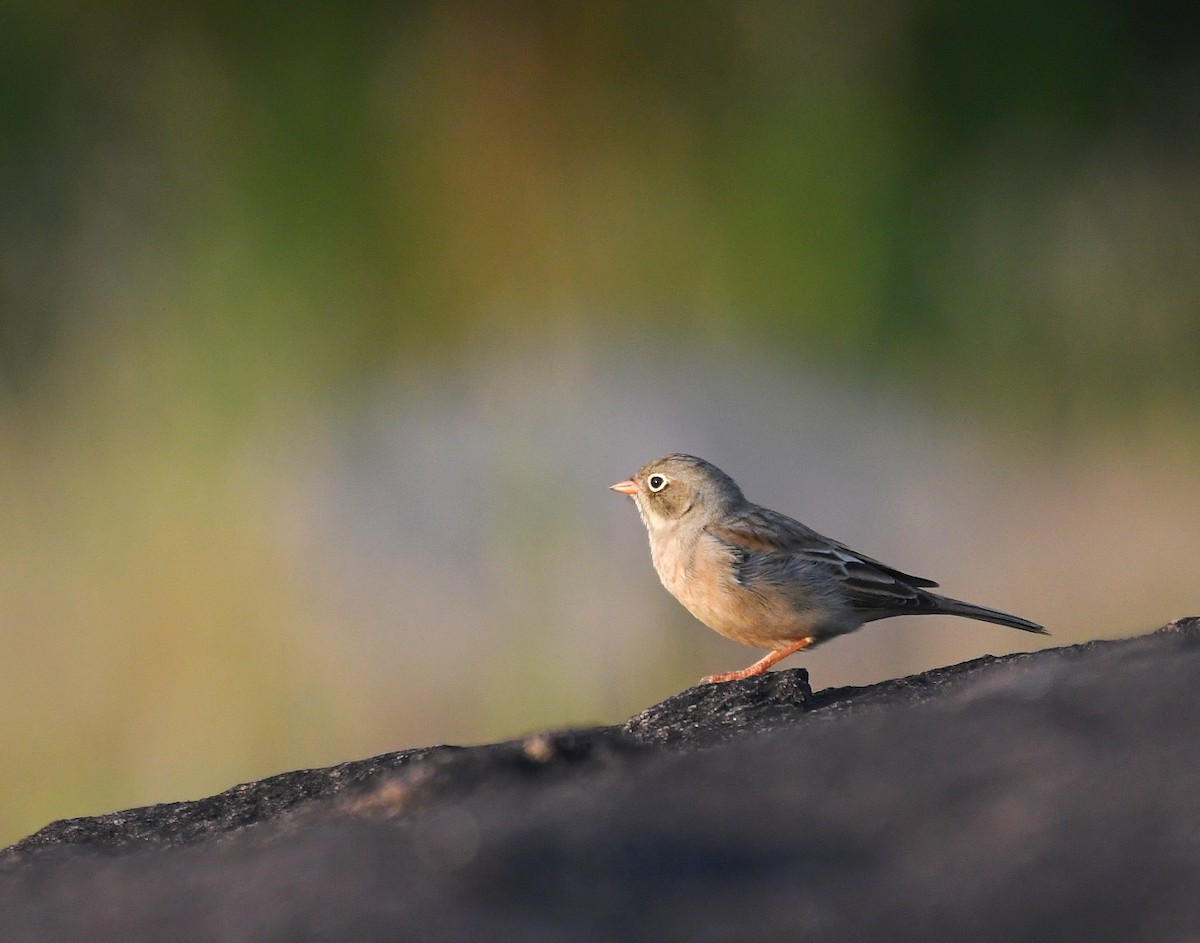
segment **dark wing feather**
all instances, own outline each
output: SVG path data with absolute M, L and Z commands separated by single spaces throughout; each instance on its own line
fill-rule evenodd
M 751 506 L 724 518 L 710 530 L 725 530 L 738 536 L 734 542 L 753 549 L 803 553 L 835 559 L 854 559 L 895 579 L 916 587 L 937 587 L 938 583 L 929 579 L 909 574 L 869 557 L 815 531 L 790 517 L 766 508 Z
M 825 571 L 838 578 L 848 602 L 859 611 L 920 610 L 929 598 L 919 588 L 938 586 L 934 581 L 908 574 L 857 552 L 780 513 L 751 505 L 706 528 L 715 537 L 740 552 L 742 566 L 762 555 L 776 555 L 793 558 L 798 565 Z

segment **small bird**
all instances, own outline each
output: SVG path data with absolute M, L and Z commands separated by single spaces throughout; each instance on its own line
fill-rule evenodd
M 749 646 L 771 650 L 765 657 L 743 670 L 703 678 L 705 684 L 757 676 L 785 657 L 861 627 L 866 622 L 900 615 L 947 614 L 995 623 L 1039 634 L 1048 634 L 1042 626 L 1019 617 L 929 592 L 937 582 L 908 574 L 855 551 L 778 512 L 750 503 L 730 476 L 703 459 L 677 452 L 649 462 L 631 477 L 610 487 L 632 497 L 647 529 L 654 566 L 664 587 L 697 619 L 721 635 Z

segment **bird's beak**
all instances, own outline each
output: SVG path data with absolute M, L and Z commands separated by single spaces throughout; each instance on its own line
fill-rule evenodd
M 610 486 L 612 490 L 631 496 L 635 494 L 638 490 L 638 485 L 631 479 L 627 479 Z

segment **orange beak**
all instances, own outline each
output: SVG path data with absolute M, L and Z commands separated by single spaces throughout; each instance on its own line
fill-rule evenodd
M 631 496 L 638 492 L 638 485 L 631 479 L 627 479 L 610 486 L 612 490 Z

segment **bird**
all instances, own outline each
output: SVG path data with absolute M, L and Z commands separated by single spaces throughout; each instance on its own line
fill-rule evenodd
M 629 478 L 612 485 L 611 489 L 631 497 L 647 530 L 654 567 L 664 587 L 699 621 L 727 638 L 769 653 L 746 669 L 705 677 L 701 683 L 722 683 L 760 675 L 785 657 L 854 631 L 868 622 L 901 615 L 952 615 L 1004 625 L 1035 634 L 1048 634 L 1042 625 L 1020 617 L 931 592 L 937 582 L 903 572 L 822 535 L 786 515 L 748 501 L 732 478 L 709 461 L 677 452 L 649 462 Z

